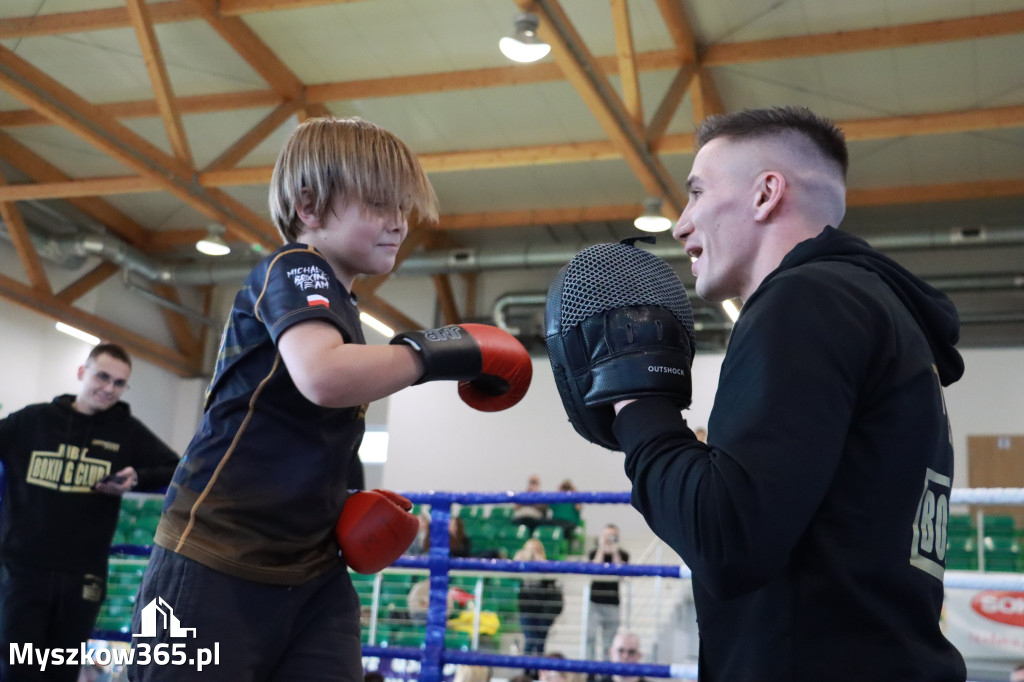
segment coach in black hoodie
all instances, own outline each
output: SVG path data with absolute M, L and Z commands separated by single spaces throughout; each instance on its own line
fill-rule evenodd
M 0 455 L 6 478 L 0 521 L 0 665 L 4 682 L 39 678 L 39 664 L 10 666 L 10 645 L 32 643 L 36 649 L 76 649 L 89 637 L 105 593 L 109 547 L 117 524 L 121 495 L 131 489 L 152 490 L 168 485 L 179 459 L 175 453 L 130 413 L 128 404 L 120 401 L 131 373 L 130 358 L 122 348 L 111 343 L 96 346 L 78 371 L 79 395 L 60 395 L 50 403 L 32 404 L 0 420 Z M 45 679 L 75 681 L 79 675 L 77 665 L 48 666 Z
M 941 390 L 962 376 L 957 313 L 948 299 L 861 240 L 836 229 L 845 211 L 846 145 L 840 130 L 805 109 L 788 107 L 711 117 L 697 131 L 698 150 L 688 182 L 689 201 L 673 232 L 691 257 L 697 295 L 712 301 L 739 298 L 743 304 L 723 362 L 705 445 L 695 438 L 670 400 L 652 398 L 618 403 L 614 431 L 626 454 L 625 470 L 633 483 L 632 501 L 655 532 L 679 553 L 692 571 L 700 639 L 700 680 L 733 682 L 810 681 L 963 681 L 964 660 L 940 631 L 946 524 L 953 471 L 953 450 Z

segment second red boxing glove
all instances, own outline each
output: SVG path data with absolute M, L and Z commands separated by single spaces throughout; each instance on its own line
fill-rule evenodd
M 416 516 L 410 513 L 413 504 L 407 498 L 388 490 L 376 489 L 369 491 L 359 491 L 350 495 L 343 508 L 335 529 L 336 537 L 341 547 L 343 557 L 349 567 L 360 574 L 370 574 L 378 572 L 389 566 L 407 550 L 417 535 L 419 524 Z

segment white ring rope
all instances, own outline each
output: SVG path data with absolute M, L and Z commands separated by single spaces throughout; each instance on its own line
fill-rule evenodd
M 961 504 L 1024 505 L 1024 488 L 956 488 L 951 491 L 950 504 Z

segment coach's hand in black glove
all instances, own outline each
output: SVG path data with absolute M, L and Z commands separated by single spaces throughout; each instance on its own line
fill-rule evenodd
M 545 317 L 545 339 L 556 385 L 572 426 L 584 439 L 615 451 L 620 448 L 612 429 L 615 403 L 643 397 L 668 397 L 682 409 L 690 405 L 692 387 L 690 369 L 694 354 L 693 318 L 689 300 L 681 281 L 666 261 L 635 246 L 633 239 L 617 244 L 598 244 L 580 251 L 558 274 L 549 288 Z
M 590 356 L 591 385 L 583 396 L 586 407 L 609 405 L 625 400 L 656 396 L 671 398 L 682 410 L 690 405 L 692 392 L 691 367 L 693 351 L 689 332 L 668 309 L 652 305 L 641 305 L 615 309 L 589 318 L 581 323 L 581 331 Z

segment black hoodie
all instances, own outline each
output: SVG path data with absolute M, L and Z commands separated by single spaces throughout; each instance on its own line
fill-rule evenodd
M 121 498 L 93 491 L 92 486 L 103 477 L 131 465 L 139 475 L 138 490 L 152 490 L 167 485 L 179 460 L 176 454 L 136 418 L 132 417 L 127 403 L 119 402 L 107 410 L 89 416 L 72 409 L 73 395 L 61 395 L 49 403 L 32 404 L 0 420 L 0 459 L 4 466 L 6 480 L 0 522 L 0 560 L 25 566 L 106 575 L 107 558 L 118 517 Z
M 708 427 L 709 445 L 698 442 L 670 400 L 644 399 L 624 408 L 613 426 L 626 454 L 625 469 L 633 484 L 632 502 L 655 532 L 680 554 L 691 570 L 701 643 L 700 680 L 758 681 L 963 681 L 966 674 L 962 658 L 940 631 L 946 522 L 953 471 L 953 451 L 941 389 L 960 378 L 964 366 L 955 346 L 959 325 L 956 311 L 947 298 L 857 238 L 830 227 L 796 246 L 744 304 L 727 349 Z

